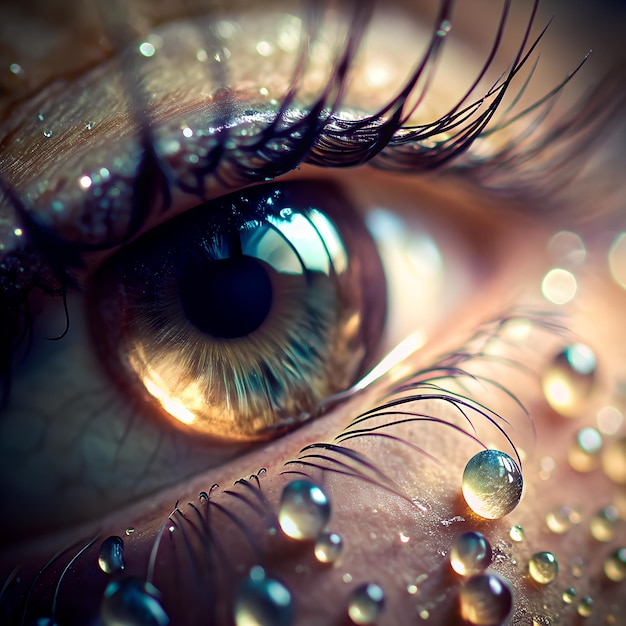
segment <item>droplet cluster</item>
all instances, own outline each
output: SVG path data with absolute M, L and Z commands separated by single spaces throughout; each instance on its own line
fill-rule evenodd
M 479 516 L 489 519 L 499 519 L 511 512 L 518 504 L 521 498 L 523 487 L 523 481 L 521 472 L 516 462 L 508 455 L 503 452 L 489 449 L 479 452 L 468 461 L 463 474 L 462 483 L 462 490 L 464 498 L 471 509 Z

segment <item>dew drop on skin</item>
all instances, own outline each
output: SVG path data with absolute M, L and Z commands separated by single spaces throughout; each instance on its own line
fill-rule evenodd
M 551 364 L 545 371 L 542 378 L 542 385 L 546 401 L 555 412 L 565 417 L 577 417 L 593 390 L 596 372 L 596 359 L 595 354 L 589 346 L 581 343 L 576 343 L 567 347 L 555 356 Z
M 544 551 L 533 554 L 528 562 L 528 571 L 533 581 L 540 585 L 546 585 L 552 583 L 557 578 L 559 570 L 557 558 L 550 552 Z
M 290 592 L 282 583 L 267 576 L 264 569 L 258 565 L 250 570 L 249 576 L 241 582 L 234 605 L 234 619 L 236 626 L 289 626 L 294 623 L 294 603 Z
M 316 559 L 321 563 L 328 564 L 334 563 L 338 558 L 341 553 L 343 545 L 343 541 L 337 533 L 325 531 L 319 536 L 315 544 L 314 551 Z
M 385 599 L 383 590 L 379 585 L 372 583 L 366 583 L 356 588 L 352 593 L 349 599 L 348 608 L 348 615 L 354 624 L 360 626 L 367 626 L 375 624 L 380 616 L 383 612 L 385 604 Z
M 462 534 L 457 538 L 450 551 L 450 563 L 453 570 L 458 574 L 462 576 L 468 576 L 482 572 L 490 565 L 492 558 L 492 551 L 490 543 L 482 533 L 472 531 Z
M 462 479 L 462 490 L 464 498 L 471 509 L 478 515 L 487 519 L 499 519 L 511 512 L 518 504 L 521 498 L 523 487 L 523 481 L 521 472 L 515 461 L 505 453 L 497 450 L 483 450 L 472 457 L 468 462 L 465 468 Z
M 123 551 L 124 547 L 123 540 L 117 536 L 111 536 L 104 540 L 100 547 L 98 562 L 99 567 L 104 573 L 111 574 L 115 574 L 123 571 L 125 567 L 123 559 Z
M 132 624 L 132 626 L 168 626 L 169 618 L 160 604 L 160 592 L 150 583 L 134 577 L 130 577 L 112 582 L 106 588 L 100 608 L 100 616 L 104 626 L 118 626 L 122 624 Z
M 288 483 L 283 490 L 280 501 L 278 519 L 282 530 L 287 536 L 297 540 L 314 540 L 318 538 L 329 520 L 331 509 L 329 499 L 321 487 L 307 480 L 298 479 Z
M 495 574 L 490 573 L 477 575 L 469 579 L 459 592 L 459 608 L 462 619 L 474 626 L 500 626 L 507 619 L 512 609 L 513 602 L 511 590 L 507 581 Z

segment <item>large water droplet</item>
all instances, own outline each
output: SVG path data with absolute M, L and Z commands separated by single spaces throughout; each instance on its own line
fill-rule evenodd
M 500 626 L 508 617 L 512 608 L 512 593 L 508 582 L 495 573 L 477 575 L 469 579 L 459 592 L 459 606 L 461 617 L 474 626 Z
M 293 623 L 294 615 L 294 607 L 291 595 L 287 588 L 281 583 L 266 576 L 264 569 L 258 565 L 250 570 L 249 576 L 241 582 L 235 602 L 234 617 L 236 626 L 289 626 Z
M 483 534 L 473 531 L 462 534 L 457 538 L 450 551 L 450 561 L 452 569 L 459 574 L 463 576 L 468 576 L 482 572 L 490 565 L 492 558 L 492 550 L 489 542 Z
M 497 450 L 483 450 L 472 457 L 468 462 L 463 473 L 462 486 L 463 495 L 470 508 L 477 514 L 484 518 L 491 519 L 498 519 L 508 514 L 516 507 L 520 500 L 523 488 L 523 481 L 521 472 L 515 461 L 505 453 Z
M 385 603 L 384 593 L 382 589 L 379 585 L 372 583 L 365 583 L 354 589 L 350 597 L 348 607 L 348 614 L 353 623 L 361 626 L 375 624 L 384 609 Z
M 287 484 L 283 490 L 281 497 L 278 516 L 280 525 L 284 533 L 289 537 L 300 540 L 315 540 L 323 530 L 329 520 L 331 510 L 328 498 L 324 491 L 317 485 L 307 480 L 299 479 Z
M 130 577 L 117 581 L 113 581 L 107 586 L 101 603 L 100 614 L 104 626 L 166 626 L 170 621 L 160 603 L 160 592 L 150 583 L 134 577 Z
M 125 566 L 123 560 L 123 540 L 117 536 L 111 536 L 104 540 L 101 545 L 99 554 L 98 563 L 101 570 L 106 573 L 111 574 L 117 573 L 123 570 Z

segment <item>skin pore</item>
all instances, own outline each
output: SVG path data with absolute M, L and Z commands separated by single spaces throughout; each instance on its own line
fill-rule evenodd
M 216 445 L 194 435 L 145 398 L 133 397 L 114 375 L 93 320 L 93 276 L 121 246 L 88 253 L 67 296 L 70 324 L 66 337 L 54 342 L 67 323 L 62 299 L 32 293 L 33 339 L 27 357 L 15 359 L 10 398 L 0 418 L 2 523 L 0 621 L 18 624 L 53 615 L 58 625 L 96 623 L 103 591 L 112 578 L 97 566 L 98 547 L 107 536 L 123 537 L 125 573 L 155 583 L 172 624 L 231 623 L 235 591 L 252 566 L 260 565 L 289 590 L 296 606 L 295 624 L 348 624 L 349 595 L 362 583 L 377 583 L 386 596 L 378 624 L 462 624 L 457 601 L 465 581 L 450 569 L 449 552 L 459 534 L 476 530 L 487 536 L 494 554 L 490 568 L 510 582 L 514 599 L 510 624 L 617 624 L 625 609 L 622 583 L 608 580 L 602 569 L 607 557 L 626 544 L 624 489 L 608 477 L 597 453 L 577 463 L 571 452 L 582 427 L 601 430 L 605 450 L 625 434 L 619 421 L 615 432 L 597 416 L 619 416 L 623 410 L 624 292 L 610 276 L 608 250 L 624 224 L 616 205 L 624 184 L 614 173 L 621 119 L 601 147 L 570 156 L 572 179 L 541 196 L 539 185 L 514 186 L 538 171 L 473 167 L 463 156 L 445 172 L 405 174 L 364 165 L 348 169 L 304 165 L 275 178 L 276 182 L 303 181 L 327 190 L 337 184 L 357 216 L 373 230 L 388 283 L 387 324 L 368 369 L 413 332 L 420 347 L 365 390 L 287 435 L 252 446 Z M 58 13 L 47 15 L 45 2 L 26 11 L 22 3 L 11 4 L 3 24 L 2 68 L 20 64 L 2 78 L 0 172 L 47 219 L 46 207 L 84 170 L 132 151 L 148 116 L 161 140 L 170 138 L 164 120 L 191 119 L 215 75 L 205 69 L 185 74 L 177 56 L 151 67 L 145 54 L 116 65 L 114 50 L 133 39 L 141 40 L 179 18 L 207 13 L 200 3 L 132 3 L 110 22 L 89 3 L 58 2 Z M 369 27 L 370 38 L 343 99 L 349 109 L 371 113 L 388 103 L 424 51 L 410 29 L 431 36 L 430 8 L 404 3 L 411 20 L 389 17 L 380 7 Z M 601 48 L 564 91 L 554 116 L 541 121 L 539 133 L 578 101 L 613 62 L 610 29 L 604 42 L 571 7 L 555 7 L 564 22 L 542 40 L 543 60 L 521 99 L 520 109 L 552 90 L 598 40 Z M 496 34 L 501 5 L 494 11 L 459 9 L 429 97 L 412 122 L 432 121 L 456 103 L 476 75 Z M 283 486 L 303 474 L 324 487 L 333 508 L 328 527 L 344 540 L 341 555 L 332 566 L 318 563 L 310 543 L 288 540 L 278 528 L 276 517 Z M 469 509 L 460 491 L 464 466 L 484 445 L 521 458 L 525 492 L 519 505 L 502 520 L 484 520 Z M 350 427 L 354 418 L 398 396 L 397 384 L 435 366 L 450 352 L 471 376 L 433 380 L 449 394 L 458 393 L 506 418 L 506 423 L 467 409 L 473 425 L 448 400 L 423 400 L 401 408 L 440 420 L 399 423 L 397 414 Z M 540 381 L 557 354 L 576 340 L 593 347 L 598 364 L 591 394 L 582 394 L 572 419 L 548 407 Z M 250 61 L 228 66 L 242 98 L 263 87 L 282 95 L 294 71 L 293 55 L 278 59 L 260 52 Z M 516 55 L 530 9 L 515 1 L 505 40 L 482 90 L 487 90 Z M 553 267 L 569 269 L 577 280 L 576 297 L 563 306 L 550 304 L 541 292 L 542 278 Z M 555 582 L 542 586 L 528 576 L 528 559 L 540 550 L 554 553 L 560 570 Z M 170 210 L 150 214 L 144 232 L 199 204 L 196 195 L 174 192 Z M 609 540 L 599 541 L 592 528 L 599 511 L 615 506 L 617 519 L 607 523 Z M 419 236 L 439 253 L 407 272 Z M 3 235 L 20 227 L 6 193 L 0 204 Z M 315 95 L 329 80 L 328 63 L 320 62 L 320 73 L 308 75 L 307 90 Z M 243 1 L 228 9 L 211 5 L 210 20 L 253 11 Z M 264 29 L 260 14 L 244 22 L 254 51 Z M 326 447 L 300 452 L 315 442 L 342 444 L 369 464 Z M 138 101 L 131 70 L 152 72 Z M 341 439 L 363 425 L 387 424 L 374 435 Z M 519 124 L 491 136 L 484 150 L 520 132 Z M 94 121 L 94 134 L 76 133 L 67 120 Z M 216 183 L 205 190 L 208 201 L 237 188 Z M 538 34 L 553 9 L 545 3 L 532 33 Z M 566 532 L 558 533 L 546 521 L 555 510 Z M 59 232 L 73 234 L 75 220 L 63 215 Z M 552 238 L 565 230 L 584 240 L 585 258 L 570 235 Z M 514 542 L 509 531 L 515 524 L 524 528 L 524 541 Z M 574 587 L 575 600 L 565 603 L 562 592 Z M 499 325 L 507 315 L 522 320 Z M 62 554 L 36 575 L 59 550 Z M 378 61 L 383 77 L 372 71 Z

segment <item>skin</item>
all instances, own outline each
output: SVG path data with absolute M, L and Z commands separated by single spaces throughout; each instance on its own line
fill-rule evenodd
M 475 529 L 485 534 L 498 556 L 490 568 L 508 580 L 515 596 L 510 624 L 577 623 L 576 604 L 564 605 L 560 593 L 571 586 L 594 599 L 594 612 L 585 623 L 603 624 L 626 609 L 621 585 L 606 582 L 601 565 L 611 551 L 626 545 L 626 527 L 620 519 L 613 540 L 602 544 L 591 537 L 588 524 L 599 509 L 619 500 L 622 492 L 599 467 L 584 473 L 573 470 L 566 456 L 580 427 L 596 425 L 596 413 L 607 404 L 623 410 L 623 397 L 618 391 L 625 356 L 623 318 L 626 296 L 611 278 L 606 262 L 609 244 L 624 224 L 612 202 L 624 185 L 617 177 L 598 191 L 589 175 L 575 179 L 586 195 L 569 196 L 564 189 L 548 200 L 554 211 L 537 214 L 529 197 L 481 188 L 480 181 L 453 174 L 443 178 L 386 173 L 367 166 L 346 170 L 325 170 L 307 166 L 280 179 L 337 181 L 363 217 L 381 205 L 433 236 L 454 271 L 440 280 L 457 280 L 458 299 L 447 300 L 436 289 L 419 303 L 407 297 L 389 302 L 389 307 L 434 309 L 422 318 L 425 346 L 402 362 L 409 373 L 434 365 L 441 354 L 461 349 L 484 321 L 496 320 L 512 308 L 550 309 L 539 289 L 544 272 L 558 262 L 547 246 L 553 233 L 566 229 L 579 233 L 587 246 L 587 261 L 577 270 L 578 294 L 570 306 L 556 307 L 568 329 L 558 335 L 534 325 L 524 340 L 495 341 L 493 352 L 522 362 L 530 372 L 493 361 L 467 363 L 470 373 L 487 376 L 520 398 L 532 417 L 535 434 L 518 405 L 498 389 L 472 388 L 474 398 L 506 416 L 512 426 L 507 430 L 523 459 L 524 495 L 518 507 L 502 520 L 486 521 L 470 511 L 460 492 L 463 467 L 481 445 L 439 423 L 397 426 L 387 432 L 419 446 L 427 455 L 400 444 L 368 436 L 348 443 L 395 483 L 389 490 L 366 480 L 284 463 L 298 458 L 300 449 L 314 442 L 328 442 L 344 431 L 355 416 L 379 404 L 391 381 L 387 378 L 318 419 L 283 437 L 248 450 L 216 447 L 173 424 L 151 405 L 122 396 L 98 350 L 85 349 L 94 338 L 89 310 L 79 293 L 69 297 L 72 327 L 63 342 L 46 342 L 65 322 L 60 305 L 35 299 L 35 339 L 29 359 L 16 366 L 13 396 L 2 417 L 4 446 L 25 450 L 14 464 L 2 466 L 5 479 L 4 510 L 15 506 L 16 514 L 3 516 L 0 569 L 4 579 L 19 565 L 21 578 L 0 608 L 16 624 L 22 616 L 15 608 L 33 576 L 56 551 L 79 542 L 47 570 L 29 608 L 28 619 L 50 614 L 51 596 L 64 564 L 95 535 L 97 539 L 62 583 L 56 620 L 61 624 L 81 623 L 81 611 L 93 611 L 109 578 L 96 568 L 97 546 L 108 535 L 124 536 L 126 572 L 151 579 L 163 594 L 163 605 L 174 623 L 231 623 L 232 591 L 250 566 L 260 564 L 291 591 L 297 607 L 296 624 L 347 624 L 346 609 L 351 591 L 361 582 L 377 582 L 384 590 L 387 603 L 379 624 L 411 624 L 427 617 L 431 623 L 459 624 L 457 597 L 463 581 L 450 571 L 448 552 L 460 533 Z M 67 3 L 64 17 L 15 9 L 4 23 L 2 67 L 17 59 L 26 70 L 24 80 L 3 79 L 3 136 L 20 113 L 61 76 L 69 84 L 109 59 L 116 41 L 101 42 L 102 23 L 89 7 Z M 33 462 L 44 458 L 53 474 L 57 456 L 67 454 L 67 441 L 86 427 L 85 415 L 95 415 L 99 424 L 127 425 L 138 446 L 139 454 L 149 455 L 152 446 L 174 450 L 152 466 L 139 464 L 140 484 L 117 500 L 103 492 L 94 499 L 89 477 L 77 490 L 45 488 L 46 471 Z M 335 566 L 322 566 L 314 560 L 311 546 L 268 533 L 285 483 L 295 478 L 284 469 L 304 470 L 326 489 L 333 507 L 329 528 L 344 538 L 344 550 Z M 590 67 L 564 98 L 563 109 L 599 78 L 616 57 L 610 35 L 599 37 L 581 13 L 562 8 L 563 23 L 546 44 L 547 67 L 542 67 L 528 94 L 528 99 L 547 92 L 598 40 L 601 46 Z M 539 381 L 555 354 L 575 338 L 593 346 L 600 363 L 592 394 L 581 402 L 577 419 L 563 418 L 547 406 Z M 210 568 L 188 555 L 198 553 L 202 527 L 189 501 L 206 515 L 207 503 L 197 495 L 215 483 L 222 486 L 210 494 L 214 502 L 246 521 L 244 534 L 227 515 L 212 508 L 211 532 L 222 548 L 211 555 L 218 565 Z M 530 554 L 549 549 L 560 561 L 559 578 L 550 586 L 535 585 L 526 574 Z M 143 36 L 156 24 L 178 15 L 166 2 L 151 8 L 135 3 L 129 13 L 131 31 Z M 582 521 L 562 536 L 546 529 L 545 515 L 559 506 L 575 507 Z M 458 44 L 475 50 L 478 68 L 483 46 L 471 14 L 458 19 Z M 37 412 L 53 415 L 44 439 L 48 448 L 24 443 Z M 380 357 L 414 329 L 412 318 L 385 331 L 379 351 Z M 477 440 L 513 454 L 505 439 L 479 418 Z M 447 405 L 434 402 L 413 408 L 461 425 L 458 414 Z M 455 73 L 446 64 L 434 93 L 453 102 Z M 267 503 L 268 516 L 258 516 L 242 499 L 224 492 L 248 495 L 258 489 Z M 87 287 L 95 269 L 112 253 L 90 255 L 78 282 Z M 176 529 L 161 540 L 154 577 L 147 564 L 163 523 Z M 592 155 L 592 164 L 618 158 L 610 141 Z M 29 173 L 37 163 L 10 172 L 18 189 L 27 187 Z M 500 69 L 515 55 L 519 35 L 506 40 Z M 516 545 L 508 535 L 515 523 L 525 528 L 526 540 Z M 514 33 L 525 26 L 516 3 L 512 21 Z M 592 196 L 602 210 L 590 218 L 585 203 Z M 255 475 L 262 467 L 266 471 L 246 485 L 231 486 L 235 480 Z M 109 478 L 117 488 L 137 467 Z M 188 198 L 176 204 L 175 213 L 191 207 L 197 200 Z M 25 24 L 42 34 L 16 37 Z M 554 460 L 554 469 L 546 475 L 545 458 Z

